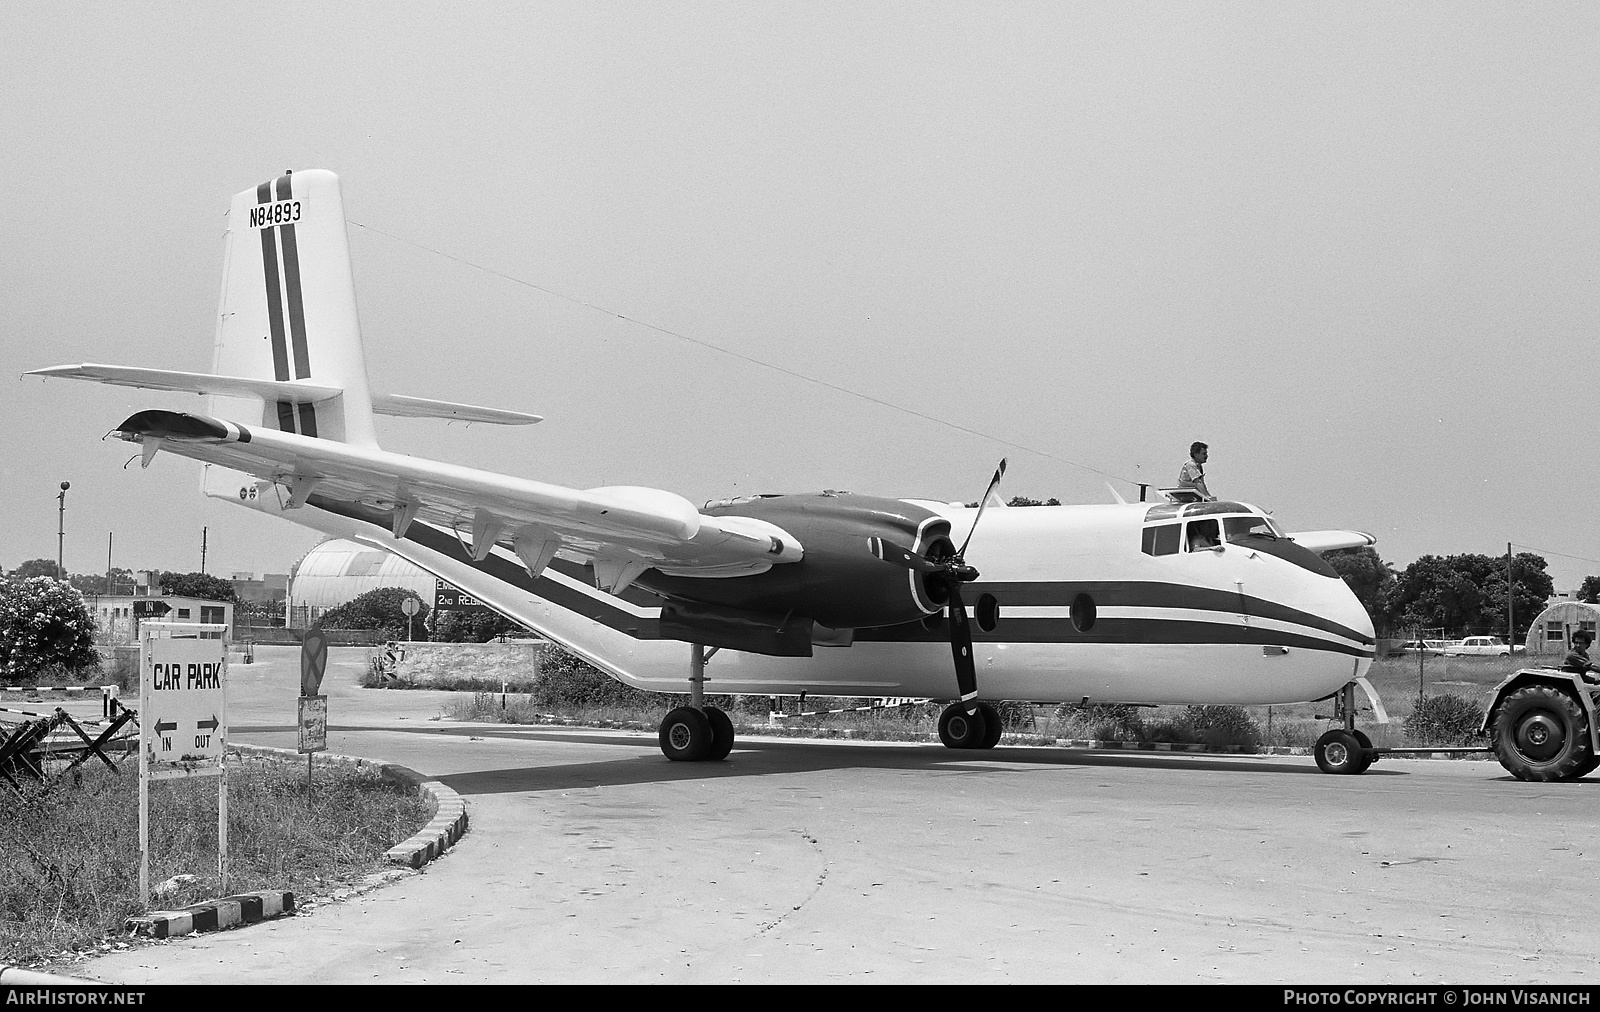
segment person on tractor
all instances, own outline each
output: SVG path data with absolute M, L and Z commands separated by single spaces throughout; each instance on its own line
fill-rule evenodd
M 1571 648 L 1565 656 L 1560 669 L 1567 672 L 1578 674 L 1587 682 L 1600 685 L 1600 678 L 1595 677 L 1600 671 L 1600 667 L 1590 661 L 1588 649 L 1594 640 L 1594 634 L 1585 629 L 1580 629 L 1571 636 Z

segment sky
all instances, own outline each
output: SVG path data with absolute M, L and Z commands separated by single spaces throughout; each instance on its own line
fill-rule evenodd
M 123 568 L 200 569 L 203 530 L 208 573 L 285 572 L 320 536 L 198 494 L 199 465 L 166 454 L 141 471 L 128 444 L 100 438 L 136 409 L 200 410 L 199 397 L 19 376 L 28 369 L 85 361 L 209 371 L 230 196 L 286 169 L 327 168 L 341 175 L 368 364 L 376 390 L 537 412 L 546 422 L 518 428 L 379 418 L 384 447 L 575 487 L 654 485 L 693 499 L 826 488 L 951 500 L 977 499 L 1000 457 L 1010 458 L 1003 494 L 1096 503 L 1174 481 L 1192 440 L 1209 442 L 1212 492 L 1269 508 L 1289 530 L 1352 528 L 1375 533 L 1382 558 L 1401 567 L 1425 553 L 1541 551 L 1562 590 L 1600 570 L 1600 484 L 1587 416 L 1600 330 L 1600 7 L 1582 3 L 578 3 L 56 4 L 8 3 L 0 36 L 0 177 L 7 195 L 0 245 L 1 568 L 57 553 L 57 485 L 69 480 L 64 554 L 70 572 Z

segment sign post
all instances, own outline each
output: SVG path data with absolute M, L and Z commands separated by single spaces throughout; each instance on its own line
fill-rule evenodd
M 313 755 L 317 751 L 326 750 L 327 708 L 327 696 L 319 694 L 320 684 L 325 674 L 327 658 L 327 636 L 320 628 L 306 631 L 302 641 L 301 663 L 302 681 L 298 709 L 298 752 L 307 755 L 307 780 L 308 794 L 311 788 Z
M 223 638 L 227 625 L 146 621 L 140 625 L 140 888 L 142 903 L 149 909 L 149 782 L 201 775 L 218 777 L 218 872 L 222 892 L 227 892 L 226 705 L 227 651 Z
M 407 616 L 407 636 L 408 642 L 413 640 L 412 622 L 419 609 L 420 602 L 417 598 L 408 596 L 402 601 L 401 608 L 402 612 Z

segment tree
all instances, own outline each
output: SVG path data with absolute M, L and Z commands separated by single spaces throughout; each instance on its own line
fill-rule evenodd
M 376 588 L 326 613 L 315 625 L 329 629 L 381 629 L 391 638 L 402 639 L 406 637 L 408 624 L 407 617 L 400 606 L 408 598 L 418 602 L 418 610 L 409 624 L 414 635 L 427 636 L 425 621 L 430 610 L 416 593 L 400 588 Z
M 1416 627 L 1442 627 L 1457 634 L 1506 631 L 1506 563 L 1502 557 L 1473 554 L 1447 556 L 1424 555 L 1401 572 L 1391 598 L 1391 612 L 1402 625 Z M 1533 553 L 1522 553 L 1513 557 L 1511 586 L 1515 610 L 1523 629 L 1536 616 L 1554 589 L 1543 558 Z
M 185 574 L 175 573 L 161 573 L 159 580 L 163 594 L 226 602 L 236 602 L 237 598 L 231 582 L 211 575 L 195 572 Z
M 34 559 L 22 563 L 10 573 L 11 578 L 20 581 L 42 576 L 54 579 L 61 579 L 65 576 L 55 560 L 49 559 Z
M 1386 631 L 1391 625 L 1391 606 L 1390 597 L 1396 587 L 1397 579 L 1393 568 L 1383 561 L 1371 546 L 1328 551 L 1322 556 L 1344 580 L 1371 617 L 1375 626 L 1381 631 Z
M 8 679 L 30 679 L 53 664 L 74 669 L 99 666 L 99 658 L 94 648 L 95 623 L 80 594 L 65 583 L 43 575 L 21 580 L 0 581 L 0 672 Z
M 84 595 L 93 595 L 104 596 L 116 593 L 119 588 L 125 593 L 132 593 L 133 575 L 130 570 L 114 567 L 111 571 L 111 584 L 107 584 L 106 574 L 74 574 L 69 577 L 69 582 Z
M 1579 597 L 1582 602 L 1593 604 L 1600 603 L 1600 576 L 1591 575 L 1585 577 L 1579 589 Z
M 1542 610 L 1554 592 L 1554 582 L 1546 571 L 1547 563 L 1544 557 L 1525 551 L 1512 557 L 1510 579 L 1513 615 L 1517 629 L 1508 633 L 1513 639 L 1517 638 L 1517 630 L 1526 630 Z M 1509 627 L 1507 611 L 1507 576 L 1505 559 L 1496 558 L 1496 568 L 1483 587 L 1488 600 L 1483 617 L 1486 631 L 1505 632 Z

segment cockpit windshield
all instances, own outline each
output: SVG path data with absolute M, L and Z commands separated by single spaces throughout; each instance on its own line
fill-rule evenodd
M 1221 505 L 1227 512 L 1244 513 L 1252 508 L 1238 503 L 1219 504 L 1214 502 L 1194 505 L 1180 505 L 1177 510 L 1152 509 L 1147 516 L 1142 532 L 1142 551 L 1146 554 L 1159 556 L 1210 550 L 1224 543 L 1238 544 L 1261 539 L 1275 541 L 1284 537 L 1275 521 L 1264 515 L 1252 512 L 1245 515 L 1219 516 Z
M 1223 519 L 1225 541 L 1229 543 L 1240 543 L 1251 537 L 1263 537 L 1275 540 L 1282 535 L 1272 520 L 1264 516 L 1248 516 L 1244 517 L 1227 517 Z

